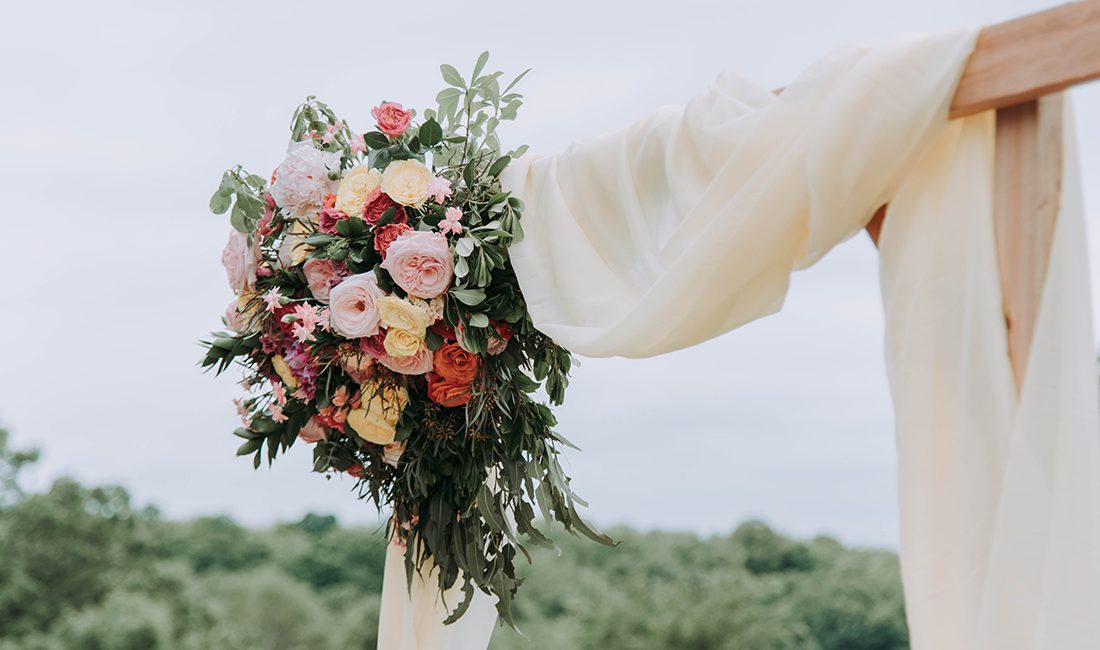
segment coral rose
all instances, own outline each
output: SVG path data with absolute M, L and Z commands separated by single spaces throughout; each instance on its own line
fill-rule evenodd
M 431 400 L 445 407 L 455 407 L 462 406 L 468 403 L 471 397 L 470 385 L 453 382 L 432 372 L 428 377 L 428 395 Z
M 379 190 L 375 190 L 367 199 L 362 216 L 365 221 L 371 225 L 376 225 L 380 221 L 387 210 L 391 207 L 395 207 L 395 213 L 391 223 L 396 223 L 403 224 L 407 222 L 407 214 L 404 207 L 394 201 L 391 197 Z
M 374 230 L 374 249 L 379 252 L 384 260 L 386 256 L 390 244 L 403 233 L 412 231 L 411 227 L 403 223 L 391 223 Z
M 422 163 L 416 160 L 400 160 L 392 162 L 388 165 L 382 175 L 381 187 L 382 191 L 395 201 L 405 206 L 418 207 L 426 201 L 429 195 L 429 184 L 434 177 L 431 171 Z
M 412 116 L 411 111 L 404 109 L 400 103 L 384 102 L 382 104 L 372 109 L 371 114 L 381 132 L 390 137 L 395 138 L 402 136 L 408 129 Z
M 386 257 L 380 266 L 389 272 L 395 283 L 411 295 L 419 298 L 428 299 L 434 298 L 446 292 L 453 277 L 453 256 L 446 237 L 438 232 L 410 231 L 402 234 L 389 245 Z
M 378 170 L 370 168 L 366 165 L 357 165 L 348 171 L 340 182 L 337 190 L 334 208 L 343 212 L 348 215 L 362 215 L 368 198 L 382 184 L 382 175 Z
M 372 336 L 378 333 L 380 321 L 377 304 L 384 294 L 378 286 L 376 278 L 372 271 L 347 277 L 330 291 L 330 321 L 333 328 L 337 333 L 348 338 L 356 338 Z
M 434 372 L 442 377 L 456 384 L 470 384 L 477 375 L 480 367 L 480 358 L 476 355 L 465 350 L 455 343 L 446 343 L 434 352 Z

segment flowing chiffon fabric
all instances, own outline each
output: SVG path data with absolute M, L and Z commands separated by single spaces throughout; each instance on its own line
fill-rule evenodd
M 616 133 L 575 143 L 557 156 L 528 156 L 510 165 L 502 182 L 526 202 L 525 239 L 511 249 L 513 262 L 536 326 L 579 355 L 645 357 L 691 346 L 782 308 L 791 272 L 808 266 L 863 227 L 880 204 L 891 203 L 880 241 L 889 376 L 897 416 L 902 572 L 913 648 L 920 650 L 1096 649 L 1100 639 L 1100 430 L 1081 199 L 1073 148 L 1068 146 L 1064 194 L 1028 373 L 1018 399 L 1007 354 L 992 222 L 993 114 L 947 122 L 948 106 L 977 32 L 968 31 L 908 37 L 834 52 L 811 67 L 779 96 L 729 73 L 684 107 L 664 109 Z M 383 600 L 381 648 L 485 648 L 496 616 L 483 595 L 458 626 L 442 627 L 437 595 L 424 583 L 407 592 L 399 550 L 391 549 Z

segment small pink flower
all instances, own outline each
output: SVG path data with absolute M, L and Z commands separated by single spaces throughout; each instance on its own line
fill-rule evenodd
M 304 326 L 307 329 L 312 332 L 321 321 L 317 306 L 309 303 L 299 303 L 295 308 L 294 314 Z
M 268 292 L 264 294 L 263 299 L 266 304 L 266 311 L 273 314 L 281 305 L 282 297 L 279 291 L 278 287 L 272 287 Z
M 285 388 L 281 382 L 273 382 L 272 387 L 272 394 L 275 401 L 274 403 L 280 406 L 280 407 L 285 405 L 287 401 L 287 396 Z
M 350 150 L 353 155 L 364 153 L 367 149 L 364 137 L 362 134 L 357 134 L 352 137 L 350 141 Z
M 296 323 L 292 329 L 292 333 L 299 342 L 303 343 L 314 340 L 316 340 L 311 330 L 303 325 L 302 323 Z
M 280 423 L 285 422 L 288 418 L 283 412 L 283 407 L 273 403 L 268 405 L 268 410 L 273 420 Z
M 447 178 L 436 176 L 429 181 L 427 186 L 428 195 L 432 197 L 437 204 L 443 204 L 446 199 L 451 197 L 453 193 L 451 183 Z
M 409 126 L 412 116 L 410 111 L 404 109 L 400 103 L 384 102 L 379 106 L 373 108 L 371 113 L 375 120 L 380 131 L 391 138 L 397 138 L 404 134 Z
M 335 138 L 337 132 L 343 129 L 344 125 L 343 121 L 339 121 L 334 124 L 330 125 L 326 128 L 325 132 L 321 139 L 324 144 L 330 144 Z
M 446 209 L 444 218 L 438 225 L 440 232 L 445 234 L 450 233 L 457 235 L 463 233 L 463 227 L 460 222 L 462 215 L 462 211 L 456 207 L 451 207 Z
M 248 407 L 244 405 L 241 399 L 234 399 L 233 403 L 236 408 L 236 411 L 242 422 L 246 427 L 250 424 L 249 415 L 250 415 Z

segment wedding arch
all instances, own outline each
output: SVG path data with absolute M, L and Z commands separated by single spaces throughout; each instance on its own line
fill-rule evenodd
M 866 229 L 878 249 L 886 328 L 885 353 L 897 424 L 901 568 L 912 646 L 918 650 L 1095 649 L 1100 633 L 1100 426 L 1081 181 L 1065 90 L 1100 76 L 1100 0 L 1086 0 L 987 27 L 901 37 L 829 52 L 784 88 L 773 92 L 729 71 L 684 106 L 662 108 L 610 134 L 575 142 L 559 153 L 502 152 L 494 128 L 514 116 L 522 97 L 484 71 L 486 51 L 468 81 L 451 65 L 440 66 L 447 87 L 416 124 L 414 112 L 390 101 L 373 109 L 377 130 L 358 134 L 313 96 L 295 112 L 287 157 L 268 180 L 236 167 L 226 172 L 210 206 L 234 226 L 223 257 L 236 298 L 226 313 L 227 332 L 208 342 L 207 367 L 246 366 L 241 455 L 273 459 L 299 438 L 313 445 L 315 471 L 355 475 L 360 496 L 394 509 L 382 597 L 378 646 L 390 650 L 481 650 L 488 645 L 498 613 L 509 623 L 521 540 L 551 544 L 538 530 L 535 511 L 599 542 L 613 543 L 585 522 L 557 456 L 561 444 L 551 409 L 529 397 L 543 386 L 553 405 L 562 401 L 572 356 L 652 357 L 698 344 L 782 309 L 793 272 L 812 266 L 838 244 Z

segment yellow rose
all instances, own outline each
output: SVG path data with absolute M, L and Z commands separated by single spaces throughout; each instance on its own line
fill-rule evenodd
M 428 185 L 433 176 L 432 172 L 420 162 L 415 160 L 401 160 L 390 163 L 382 174 L 381 189 L 397 203 L 408 206 L 419 207 L 428 198 Z
M 310 231 L 301 221 L 294 221 L 290 226 L 278 252 L 278 259 L 285 269 L 303 264 L 315 248 L 303 243 Z
M 424 338 L 406 330 L 391 327 L 388 331 L 384 340 L 384 348 L 389 355 L 395 357 L 406 357 L 415 355 L 420 352 L 424 345 Z
M 257 331 L 259 323 L 256 317 L 259 310 L 259 298 L 257 294 L 246 289 L 238 296 L 236 308 L 240 321 L 247 332 Z
M 426 329 L 434 320 L 426 309 L 394 296 L 386 296 L 376 302 L 381 322 L 387 327 L 405 330 L 421 338 L 425 337 Z
M 422 299 L 414 296 L 408 296 L 407 301 L 416 306 L 420 307 L 428 312 L 432 322 L 442 319 L 444 315 L 445 298 L 441 295 L 429 300 Z
M 362 386 L 361 395 L 363 407 L 349 411 L 346 422 L 364 440 L 381 445 L 386 445 L 394 442 L 397 424 L 404 408 L 408 402 L 408 393 L 402 385 L 391 383 L 382 383 L 377 380 L 373 380 Z
M 273 367 L 280 378 L 286 386 L 293 390 L 297 388 L 297 380 L 293 375 L 289 366 L 284 357 L 280 355 L 275 355 L 271 360 Z
M 344 212 L 351 217 L 362 217 L 368 196 L 382 184 L 382 176 L 380 172 L 365 165 L 357 165 L 348 171 L 340 182 L 336 194 L 335 208 Z

